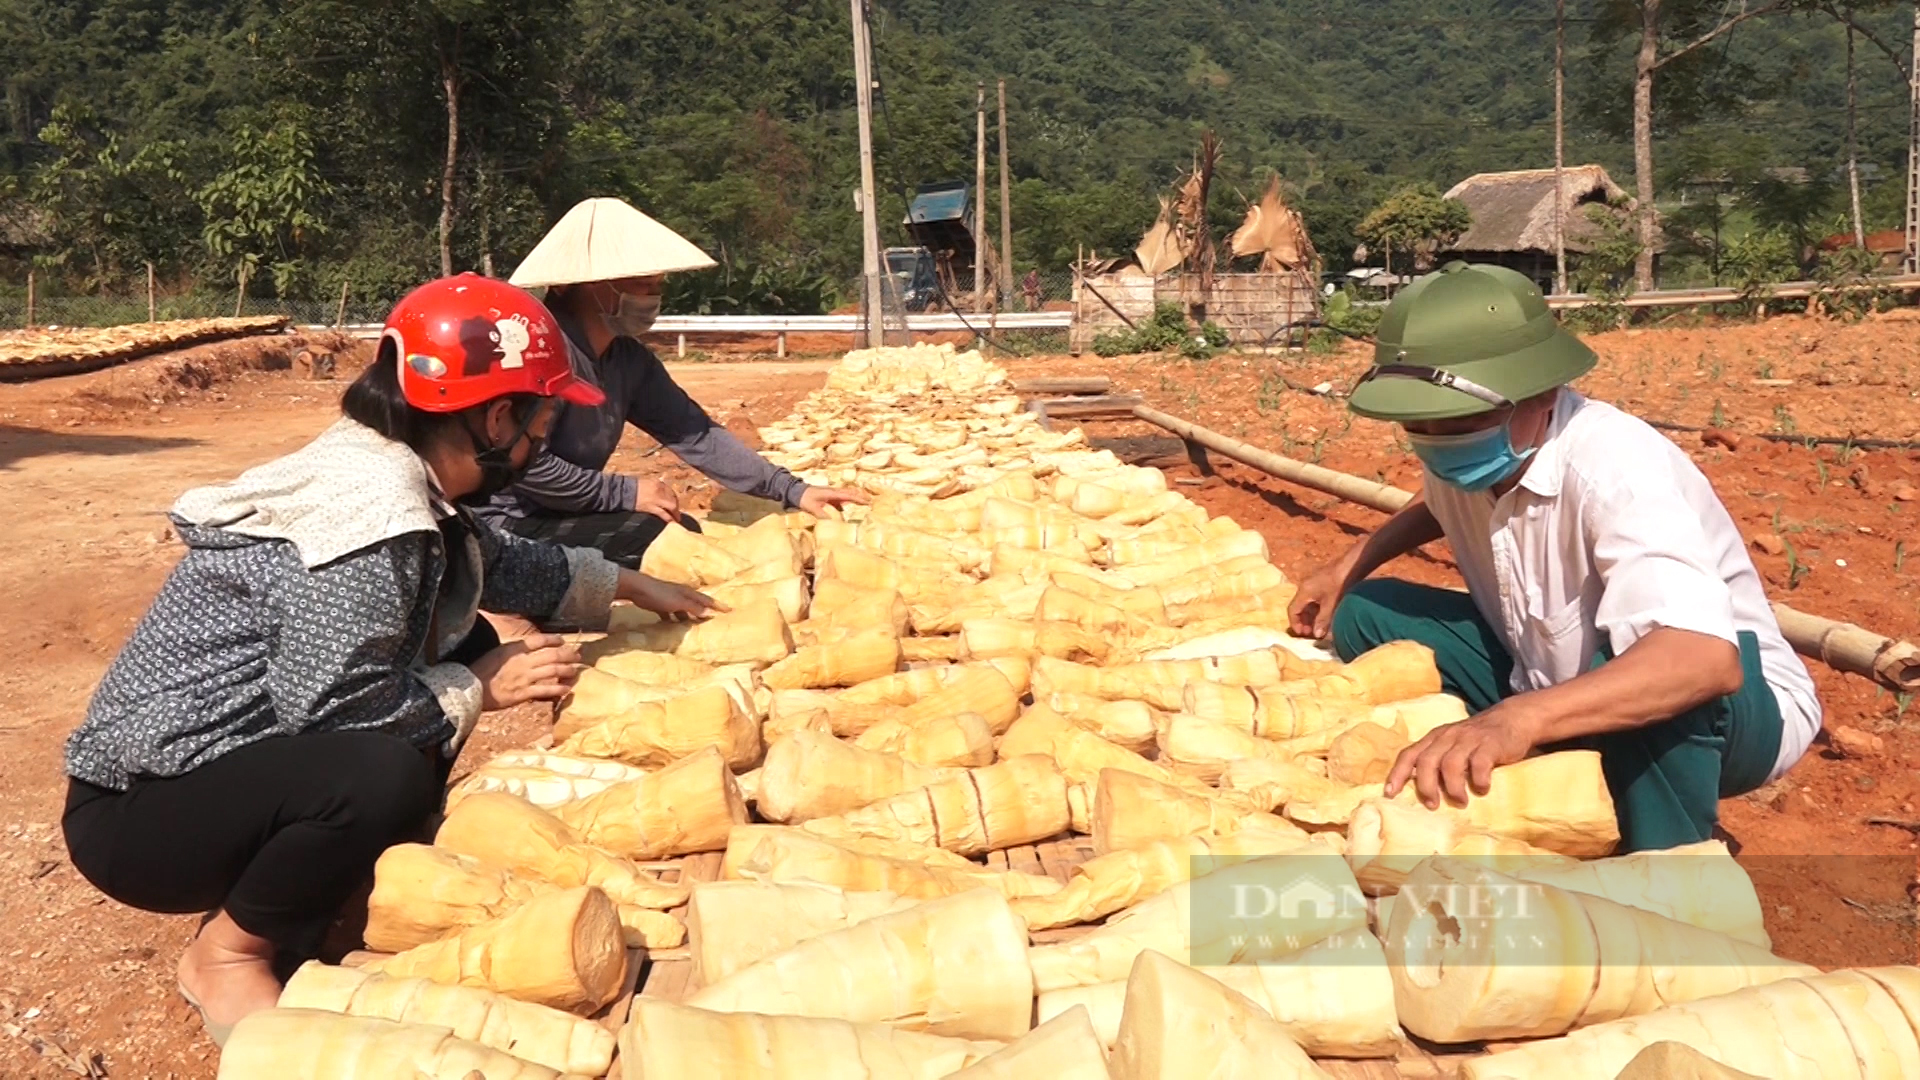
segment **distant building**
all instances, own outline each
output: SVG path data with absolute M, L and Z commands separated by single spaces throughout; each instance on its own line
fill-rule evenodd
M 1465 204 L 1473 223 L 1445 253 L 1449 256 L 1505 266 L 1531 277 L 1544 290 L 1551 290 L 1555 268 L 1554 217 L 1554 169 L 1540 169 L 1476 174 L 1458 183 L 1444 195 Z M 1597 206 L 1627 222 L 1635 202 L 1599 165 L 1567 166 L 1563 171 L 1562 225 L 1570 269 L 1599 236 L 1599 229 L 1588 216 L 1589 208 Z M 1656 239 L 1656 260 L 1665 242 Z

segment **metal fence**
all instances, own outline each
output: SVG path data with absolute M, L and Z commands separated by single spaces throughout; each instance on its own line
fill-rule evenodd
M 39 296 L 34 299 L 31 323 L 37 327 L 94 327 L 122 325 L 149 321 L 150 312 L 146 296 Z M 269 300 L 248 298 L 239 313 L 248 316 L 285 315 L 297 324 L 334 325 L 338 320 L 348 324 L 384 321 L 389 304 L 348 302 L 343 321 L 339 302 Z M 150 313 L 158 320 L 235 316 L 235 295 L 194 294 L 157 298 Z M 20 328 L 29 324 L 25 294 L 0 295 L 0 329 Z

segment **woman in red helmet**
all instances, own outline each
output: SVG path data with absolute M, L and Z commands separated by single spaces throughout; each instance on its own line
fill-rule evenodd
M 281 970 L 315 954 L 331 921 L 386 847 L 417 835 L 435 810 L 454 757 L 482 711 L 562 697 L 580 667 L 578 652 L 555 636 L 537 636 L 505 645 L 475 613 L 481 607 L 574 626 L 602 624 L 616 597 L 673 617 L 718 609 L 702 594 L 618 567 L 596 552 L 517 538 L 479 522 L 467 509 L 509 486 L 539 451 L 559 399 L 593 407 L 601 393 L 572 377 L 560 329 L 538 300 L 504 283 L 465 274 L 419 287 L 392 310 L 375 362 L 345 393 L 342 419 L 304 448 L 221 485 L 187 492 L 171 513 L 188 551 L 105 676 L 65 752 L 70 788 L 62 825 L 74 865 L 104 893 L 135 908 L 164 913 L 213 912 L 179 962 L 179 986 L 218 1040 L 244 1015 L 275 1004 Z

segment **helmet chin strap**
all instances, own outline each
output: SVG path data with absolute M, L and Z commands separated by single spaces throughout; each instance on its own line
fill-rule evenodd
M 540 451 L 542 440 L 529 436 L 528 432 L 538 410 L 527 417 L 504 444 L 492 445 L 470 420 L 462 423 L 475 451 L 474 461 L 481 471 L 481 480 L 478 490 L 455 501 L 470 502 L 484 502 L 515 483 L 523 470 L 516 468 L 512 461 L 512 451 L 522 438 L 530 438 L 532 442 L 528 459 L 528 465 Z

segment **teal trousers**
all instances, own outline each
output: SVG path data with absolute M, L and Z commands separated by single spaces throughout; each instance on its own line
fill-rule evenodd
M 1761 673 L 1757 638 L 1750 631 L 1738 634 L 1744 680 L 1740 690 L 1645 728 L 1590 737 L 1544 749 L 1597 749 L 1619 821 L 1622 853 L 1666 848 L 1709 839 L 1716 825 L 1718 800 L 1755 789 L 1765 782 L 1779 752 L 1782 722 L 1776 698 Z M 1467 594 L 1385 578 L 1360 583 L 1337 607 L 1332 630 L 1333 646 L 1345 661 L 1386 642 L 1412 639 L 1433 648 L 1445 691 L 1463 699 L 1472 713 L 1483 711 L 1513 693 L 1510 685 L 1513 659 Z M 1592 661 L 1595 667 L 1613 658 L 1605 649 Z

